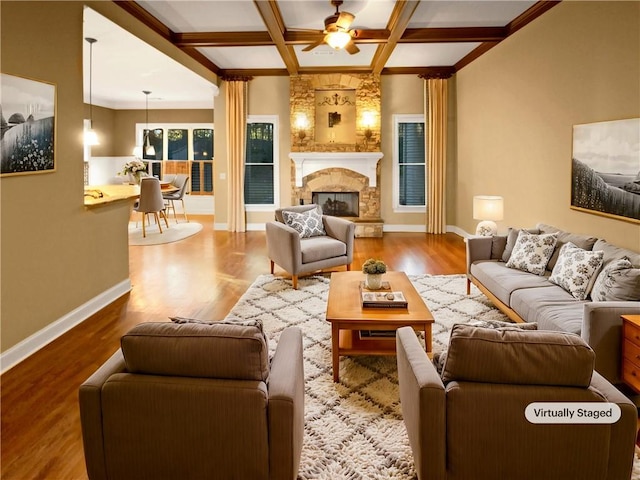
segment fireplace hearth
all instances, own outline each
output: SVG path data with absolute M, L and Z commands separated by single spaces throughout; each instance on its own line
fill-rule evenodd
M 320 206 L 324 214 L 327 215 L 342 217 L 359 217 L 359 196 L 358 192 L 312 192 L 312 202 Z

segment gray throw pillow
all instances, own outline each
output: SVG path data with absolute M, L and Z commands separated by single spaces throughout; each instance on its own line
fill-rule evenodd
M 604 252 L 601 250 L 595 251 L 585 250 L 575 245 L 571 242 L 567 242 L 560 249 L 556 264 L 549 279 L 549 281 L 559 286 L 568 292 L 575 298 L 579 300 L 585 300 L 591 290 L 596 277 L 602 266 Z
M 315 209 L 313 209 L 300 213 L 291 211 L 283 210 L 282 213 L 285 224 L 295 229 L 299 234 L 300 238 L 307 238 L 315 236 L 322 236 L 326 235 L 324 228 L 322 217 L 322 212 L 319 206 Z
M 505 267 L 516 269 L 541 276 L 545 273 L 547 264 L 554 251 L 557 240 L 557 233 L 549 234 L 539 234 L 541 235 L 530 234 L 525 231 L 520 231 L 511 255 Z
M 494 320 L 473 320 L 463 324 L 477 327 L 495 329 L 500 331 L 517 329 L 522 330 L 537 330 L 538 324 L 534 322 L 528 323 L 505 322 Z M 440 352 L 434 353 L 432 361 L 439 375 L 441 376 L 443 371 L 447 356 L 447 346 Z
M 520 231 L 520 229 L 510 228 L 508 229 L 507 240 L 502 255 L 502 261 L 506 263 L 509 261 L 511 255 Z M 537 229 L 525 229 L 524 231 L 534 234 L 538 234 L 541 232 Z
M 607 264 L 598 275 L 591 291 L 591 297 L 593 301 L 640 301 L 640 268 L 634 268 L 628 258 L 614 260 Z

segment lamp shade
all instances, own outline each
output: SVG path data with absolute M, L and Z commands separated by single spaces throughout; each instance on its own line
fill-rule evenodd
M 84 133 L 84 141 L 85 145 L 90 146 L 100 145 L 99 144 L 98 137 L 94 129 L 87 129 Z
M 493 196 L 481 195 L 479 196 L 474 196 L 473 201 L 473 218 L 476 220 L 484 220 L 499 221 L 503 220 L 503 198 L 500 196 Z

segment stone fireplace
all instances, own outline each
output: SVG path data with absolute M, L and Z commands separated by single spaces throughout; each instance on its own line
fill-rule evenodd
M 334 201 L 349 203 L 341 194 L 350 194 L 351 200 L 357 196 L 357 213 L 355 209 L 356 205 L 352 204 L 355 215 L 339 215 L 356 222 L 356 237 L 381 237 L 383 222 L 380 216 L 380 193 L 377 180 L 378 174 L 378 161 L 382 156 L 382 152 L 293 152 L 289 154 L 292 161 L 292 204 L 305 204 L 314 203 L 314 193 L 316 194 L 315 203 L 332 205 Z M 339 202 L 335 208 L 341 208 Z M 324 195 L 319 199 L 318 194 Z

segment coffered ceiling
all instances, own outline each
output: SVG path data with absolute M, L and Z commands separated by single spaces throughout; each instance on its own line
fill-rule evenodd
M 219 76 L 245 75 L 250 76 L 339 72 L 357 73 L 449 75 L 467 64 L 554 6 L 559 1 L 503 0 L 344 0 L 339 9 L 353 14 L 355 18 L 351 25 L 359 52 L 351 55 L 344 50 L 334 50 L 325 43 L 305 53 L 304 47 L 323 39 L 324 19 L 337 11 L 328 0 L 124 0 L 115 3 Z M 85 22 L 85 33 L 92 28 Z M 120 50 L 120 56 L 128 52 Z

